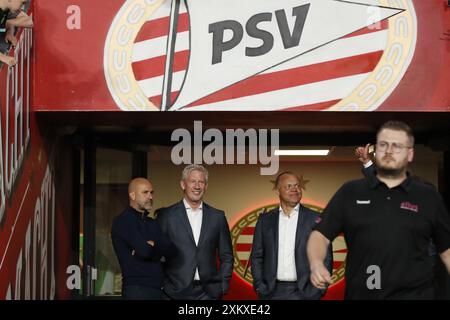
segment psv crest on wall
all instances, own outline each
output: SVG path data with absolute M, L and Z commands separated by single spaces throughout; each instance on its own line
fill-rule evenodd
M 359 0 L 355 1 L 323 0 L 127 0 L 114 18 L 105 43 L 104 58 L 104 70 L 108 87 L 117 105 L 123 110 L 172 111 L 251 111 L 297 110 L 370 111 L 377 109 L 394 90 L 407 70 L 414 54 L 417 35 L 417 23 L 412 0 Z

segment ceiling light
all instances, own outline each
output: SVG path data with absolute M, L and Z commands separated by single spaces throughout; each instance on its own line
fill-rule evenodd
M 328 155 L 330 150 L 328 149 L 324 149 L 320 150 L 275 150 L 274 155 L 279 156 L 326 156 Z

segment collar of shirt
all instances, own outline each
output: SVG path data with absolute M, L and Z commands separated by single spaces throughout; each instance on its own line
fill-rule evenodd
M 294 208 L 289 216 L 286 214 L 284 212 L 281 205 L 279 207 L 279 211 L 281 216 L 287 218 L 292 218 L 297 214 L 299 213 L 300 205 L 300 203 L 298 203 Z
M 382 185 L 386 185 L 380 180 L 379 180 L 375 173 L 369 177 L 368 181 L 370 188 L 374 189 L 379 186 Z M 403 189 L 407 192 L 409 192 L 411 189 L 411 184 L 413 179 L 408 171 L 407 174 L 406 172 L 407 177 L 398 187 L 404 188 Z
M 130 206 L 129 207 L 129 208 L 131 212 L 136 214 L 137 215 L 142 218 L 147 217 L 149 213 L 147 211 L 141 212 L 140 212 L 134 208 Z
M 189 203 L 187 202 L 185 198 L 183 198 L 183 201 L 186 211 L 195 211 L 200 210 L 201 212 L 203 206 L 203 202 L 200 203 L 199 207 L 195 209 L 191 207 Z

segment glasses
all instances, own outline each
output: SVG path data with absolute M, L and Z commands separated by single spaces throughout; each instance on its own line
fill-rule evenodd
M 395 143 L 390 144 L 387 142 L 381 141 L 376 143 L 376 150 L 380 152 L 385 152 L 389 150 L 392 150 L 393 153 L 400 153 L 405 149 L 411 149 L 414 147 L 404 146 L 403 144 Z
M 288 191 L 294 189 L 294 188 L 297 189 L 301 189 L 301 185 L 299 184 L 288 184 L 283 187 L 283 188 Z

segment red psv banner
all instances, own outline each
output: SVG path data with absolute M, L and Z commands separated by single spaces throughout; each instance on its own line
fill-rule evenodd
M 130 2 L 116 17 L 110 29 L 105 55 L 105 76 L 116 103 L 123 109 L 128 109 L 130 102 L 135 101 L 135 108 L 145 101 L 147 106 L 163 110 L 244 110 L 249 111 L 298 109 L 365 110 L 376 109 L 397 84 L 396 78 L 403 76 L 411 60 L 414 50 L 416 38 L 416 20 L 413 6 L 405 8 L 375 6 L 371 0 L 364 4 L 329 0 L 307 1 L 264 1 L 256 0 L 243 2 L 238 0 L 218 1 L 201 0 L 189 1 L 157 1 L 152 7 L 153 11 L 147 19 L 142 11 L 142 24 L 135 40 L 124 44 L 130 46 L 132 78 L 129 70 L 121 69 L 121 65 L 114 64 L 114 53 L 124 56 L 124 49 L 119 49 L 121 41 L 125 43 L 125 38 L 119 34 L 131 16 L 138 16 L 138 0 Z M 389 31 L 389 18 L 403 20 L 406 24 L 407 35 Z M 137 85 L 133 94 L 133 77 Z M 127 78 L 132 89 L 125 85 Z M 386 49 L 390 55 L 382 57 Z M 379 87 L 374 87 L 373 82 L 377 82 Z M 395 42 L 398 48 L 392 48 Z
M 63 97 L 50 96 L 42 84 L 37 93 L 37 110 L 119 110 L 156 111 L 278 111 L 282 110 L 373 111 L 449 111 L 449 96 L 444 86 L 449 77 L 449 70 L 440 67 L 450 58 L 444 41 L 430 40 L 445 36 L 448 11 L 438 0 L 425 1 L 409 0 L 367 0 L 349 1 L 327 0 L 248 0 L 243 2 L 236 0 L 122 0 L 89 2 L 80 0 L 65 4 L 65 0 L 51 6 L 46 0 L 37 4 L 37 17 L 49 10 L 58 13 L 59 27 L 48 33 L 74 41 L 58 45 L 73 74 L 83 74 L 83 81 L 76 77 L 66 82 L 67 87 L 55 92 L 69 92 Z M 83 43 L 83 54 L 89 53 L 90 59 L 75 59 L 79 44 Z M 103 18 L 86 13 L 101 9 L 105 14 Z M 79 8 L 61 16 L 64 6 Z M 78 27 L 68 27 L 67 22 L 79 19 Z M 62 70 L 55 65 L 45 71 L 58 73 Z M 436 60 L 427 59 L 431 45 Z M 46 59 L 46 54 L 40 54 L 37 58 Z M 45 45 L 40 51 L 46 52 Z

